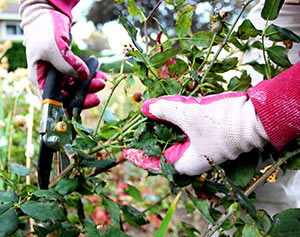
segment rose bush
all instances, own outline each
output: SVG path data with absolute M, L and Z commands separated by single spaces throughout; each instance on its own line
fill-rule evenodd
M 211 236 L 218 230 L 221 236 L 227 230 L 235 231 L 234 236 L 275 236 L 291 234 L 296 235 L 300 232 L 298 223 L 299 209 L 289 209 L 271 217 L 263 210 L 256 210 L 253 205 L 255 195 L 253 191 L 258 184 L 272 175 L 270 181 L 276 180 L 277 169 L 299 169 L 299 153 L 297 141 L 285 150 L 279 153 L 268 147 L 261 153 L 256 150 L 240 155 L 251 157 L 251 160 L 241 157 L 234 161 L 228 161 L 220 167 L 210 160 L 211 170 L 196 177 L 190 177 L 177 174 L 172 164 L 165 159 L 164 152 L 174 144 L 186 141 L 186 137 L 179 128 L 169 124 L 155 122 L 145 117 L 140 110 L 142 102 L 147 99 L 167 95 L 203 96 L 228 91 L 246 91 L 251 85 L 251 76 L 243 69 L 234 53 L 238 50 L 243 52 L 250 47 L 259 48 L 266 57 L 263 65 L 253 61 L 250 65 L 267 79 L 271 78 L 291 66 L 286 53 L 290 46 L 279 46 L 277 42 L 300 42 L 300 38 L 290 31 L 268 23 L 264 31 L 257 30 L 250 20 L 245 19 L 235 32 L 235 26 L 245 9 L 253 0 L 246 1 L 242 7 L 239 15 L 232 24 L 227 23 L 223 13 L 212 17 L 212 29 L 208 32 L 191 32 L 190 28 L 193 23 L 191 17 L 196 7 L 182 1 L 164 1 L 176 10 L 175 38 L 169 37 L 166 29 L 158 23 L 158 37 L 155 45 L 146 45 L 150 50 L 144 50 L 137 41 L 137 28 L 120 13 L 119 21 L 128 32 L 134 45 L 128 49 L 126 55 L 132 56 L 129 64 L 132 70 L 128 73 L 122 73 L 123 64 L 119 73 L 112 72 L 111 92 L 102 108 L 95 128 L 84 127 L 79 118 L 74 118 L 71 123 L 78 134 L 72 145 L 61 150 L 72 160 L 73 166 L 66 172 L 54 178 L 48 190 L 39 190 L 32 170 L 3 158 L 7 153 L 2 144 L 1 156 L 0 231 L 3 235 L 18 236 L 31 233 L 41 237 L 51 233 L 57 236 L 127 236 L 129 225 L 146 229 L 151 221 L 155 226 L 155 236 L 165 235 L 176 207 L 182 204 L 191 215 L 198 209 L 206 223 L 201 229 L 191 223 L 181 222 L 180 233 L 185 236 Z M 134 96 L 135 103 L 125 117 L 112 113 L 109 108 L 111 100 L 117 88 L 125 81 L 130 88 L 133 80 L 139 80 L 143 85 L 144 91 Z M 266 0 L 262 15 L 267 21 L 277 16 L 283 1 L 278 0 L 270 1 Z M 147 27 L 147 20 L 142 9 L 132 0 L 127 2 L 128 10 L 132 17 L 138 16 L 138 20 L 145 25 L 145 35 Z M 274 163 L 262 173 L 256 168 L 262 156 L 266 159 L 275 159 Z M 143 168 L 147 168 L 150 172 L 135 168 L 125 160 L 124 156 Z M 153 173 L 153 162 L 160 164 L 161 174 L 157 175 Z M 224 72 L 238 72 L 229 81 L 224 79 Z M 264 38 L 274 41 L 274 45 L 267 47 L 262 44 Z M 10 136 L 3 134 L 6 127 L 1 129 L 1 143 L 4 137 L 8 141 Z M 24 179 L 30 175 L 32 180 L 24 186 Z M 147 188 L 147 182 L 155 183 L 155 188 Z M 3 109 L 0 115 L 0 120 L 5 121 Z M 163 33 L 166 39 L 163 43 L 160 37 Z M 171 196 L 174 200 L 171 204 L 167 201 Z M 11 116 L 6 114 L 7 120 L 12 121 Z M 220 56 L 221 51 L 225 51 L 225 56 Z M 292 152 L 287 151 L 292 148 Z

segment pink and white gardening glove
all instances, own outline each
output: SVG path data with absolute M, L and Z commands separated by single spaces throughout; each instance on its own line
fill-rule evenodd
M 69 15 L 58 10 L 60 6 L 55 6 L 48 1 L 44 0 L 22 0 L 20 7 L 20 13 L 22 20 L 21 25 L 24 31 L 25 38 L 24 43 L 26 47 L 26 52 L 29 74 L 29 78 L 36 87 L 39 88 L 41 95 L 43 91 L 48 66 L 50 62 L 57 70 L 66 75 L 62 83 L 63 87 L 66 88 L 76 80 L 84 81 L 88 79 L 89 75 L 89 71 L 85 63 L 77 56 L 72 53 L 70 44 L 69 35 L 72 20 L 70 13 Z M 97 72 L 93 80 L 91 81 L 89 93 L 86 97 L 84 103 L 84 109 L 98 105 L 100 102 L 99 98 L 94 93 L 104 88 L 106 78 L 105 74 L 101 72 Z M 68 97 L 68 91 L 66 90 L 62 92 L 63 97 Z M 68 4 L 62 2 L 60 4 Z
M 256 147 L 261 148 L 270 141 L 255 111 L 251 101 L 246 93 L 240 92 L 231 92 L 221 94 L 199 98 L 189 97 L 183 97 L 178 95 L 161 97 L 147 100 L 142 106 L 142 112 L 151 119 L 165 121 L 169 122 L 178 126 L 188 136 L 188 140 L 182 144 L 178 143 L 168 148 L 163 154 L 168 160 L 174 164 L 175 168 L 180 174 L 193 175 L 197 175 L 210 169 L 206 156 L 209 157 L 219 164 L 227 160 L 232 160 L 238 157 L 240 153 L 247 152 Z M 158 173 L 160 170 L 160 158 L 149 157 L 143 151 L 132 148 L 123 150 L 124 157 L 134 164 L 149 171 Z

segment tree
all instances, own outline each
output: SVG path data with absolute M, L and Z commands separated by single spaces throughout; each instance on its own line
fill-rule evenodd
M 180 2 L 186 2 L 186 4 L 190 4 L 196 7 L 195 13 L 192 18 L 193 22 L 191 30 L 195 33 L 200 30 L 207 30 L 209 26 L 208 21 L 209 21 L 208 14 L 209 11 L 212 15 L 219 10 L 224 10 L 229 13 L 228 21 L 236 15 L 241 6 L 244 1 L 238 0 L 228 1 L 230 0 L 210 1 L 183 0 Z M 126 7 L 128 3 L 126 4 L 127 1 L 122 0 L 117 2 L 123 2 L 119 4 L 112 4 L 112 0 L 101 0 L 94 2 L 87 15 L 87 19 L 92 21 L 96 26 L 100 27 L 105 23 L 110 21 L 117 20 L 120 12 L 126 17 L 130 17 Z M 155 32 L 157 28 L 157 24 L 154 18 L 157 19 L 164 28 L 166 27 L 169 29 L 174 29 L 174 23 L 176 20 L 176 14 L 174 14 L 174 7 L 168 5 L 163 1 L 156 12 L 154 13 L 152 18 L 148 22 L 148 30 Z M 143 7 L 146 18 L 149 14 L 155 7 L 159 1 L 155 0 L 144 1 L 142 0 L 136 0 L 137 7 Z M 139 23 L 136 18 L 132 20 L 134 20 L 135 24 L 138 28 L 142 29 L 143 25 Z M 167 33 L 171 36 L 175 34 L 175 32 L 171 30 Z

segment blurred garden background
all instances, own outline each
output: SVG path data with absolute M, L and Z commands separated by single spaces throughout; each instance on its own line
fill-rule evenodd
M 41 115 L 41 103 L 27 77 L 25 48 L 22 43 L 24 33 L 20 27 L 20 17 L 18 13 L 18 1 L 6 1 L 0 0 L 0 81 L 0 139 L 1 171 L 5 170 L 14 176 L 9 178 L 22 185 L 37 186 L 37 177 L 36 170 L 39 147 L 39 130 Z M 101 111 L 113 86 L 112 79 L 122 69 L 123 73 L 130 72 L 130 63 L 121 69 L 122 62 L 127 56 L 126 52 L 132 43 L 125 29 L 117 22 L 120 12 L 133 23 L 139 30 L 137 40 L 143 48 L 147 47 L 142 25 L 137 17 L 131 18 L 123 1 L 115 0 L 116 4 L 111 0 L 81 0 L 73 11 L 74 21 L 72 29 L 73 40 L 72 45 L 73 52 L 83 58 L 93 55 L 99 59 L 101 70 L 106 72 L 109 79 L 105 89 L 99 92 L 102 102 L 99 106 L 83 112 L 83 124 L 88 127 L 95 128 Z M 102 177 L 107 184 L 106 191 L 112 200 L 123 204 L 130 203 L 144 213 L 149 210 L 146 214 L 150 224 L 139 227 L 127 223 L 123 226 L 129 235 L 144 236 L 152 236 L 160 224 L 173 199 L 170 192 L 169 181 L 159 176 L 150 176 L 147 172 L 135 167 L 127 161 L 109 171 Z M 211 16 L 220 11 L 227 12 L 229 16 L 226 20 L 230 23 L 237 15 L 244 1 L 238 0 L 201 1 L 187 0 L 186 3 L 195 6 L 191 31 L 196 32 L 201 30 L 206 31 L 210 29 Z M 132 97 L 137 92 L 143 92 L 144 88 L 140 82 L 134 78 L 129 78 L 118 87 L 109 104 L 105 120 L 110 121 L 116 121 L 126 117 L 131 110 L 139 109 L 141 103 Z M 157 26 L 158 21 L 171 37 L 175 34 L 176 13 L 174 15 L 174 7 L 163 2 L 148 23 L 148 46 L 154 46 L 160 30 Z M 195 211 L 195 207 L 187 202 L 182 202 L 177 209 L 168 231 L 169 236 L 184 236 L 183 229 L 187 230 L 190 224 L 200 227 L 202 217 Z M 97 225 L 102 227 L 112 223 L 109 214 L 95 194 L 83 200 L 84 210 Z M 154 9 L 159 1 L 153 0 L 146 1 L 136 0 L 136 4 L 144 8 L 146 17 Z M 68 212 L 68 219 L 75 223 L 79 221 L 76 213 Z M 4 190 L 5 180 L 0 178 L 0 190 Z M 1 178 L 8 174 L 3 172 Z M 251 7 L 245 11 L 250 11 Z

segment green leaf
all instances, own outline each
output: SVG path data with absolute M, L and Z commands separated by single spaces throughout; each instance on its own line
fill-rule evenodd
M 111 109 L 107 108 L 106 108 L 103 116 L 103 120 L 108 123 L 113 123 L 118 121 L 118 120 L 114 114 L 113 113 Z
M 196 209 L 196 207 L 192 204 L 187 201 L 184 201 L 184 204 L 186 209 L 189 214 L 193 214 Z
M 261 13 L 262 18 L 266 20 L 275 20 L 278 16 L 280 10 L 284 2 L 284 0 L 265 0 L 265 3 Z
M 148 155 L 154 157 L 160 157 L 162 153 L 160 146 L 156 145 L 146 144 L 148 145 L 146 145 L 141 149 Z
M 154 236 L 154 237 L 158 237 L 165 236 L 169 224 L 176 208 L 178 201 L 182 193 L 181 191 L 180 191 L 175 198 L 168 210 L 166 214 Z
M 200 31 L 195 34 L 192 35 L 191 39 L 191 43 L 197 46 L 198 47 L 208 48 L 213 40 L 214 34 L 211 32 Z
M 284 166 L 288 169 L 295 170 L 299 170 L 300 168 L 300 158 L 299 156 L 297 157 L 293 157 L 287 160 L 287 164 Z
M 268 214 L 265 210 L 257 210 L 257 217 L 256 224 L 258 228 L 262 234 L 267 235 L 272 225 L 272 220 Z
M 271 229 L 269 233 L 268 232 L 269 236 L 282 236 L 295 237 L 300 235 L 300 209 L 298 208 L 294 208 L 296 209 L 291 209 L 285 210 L 277 214 L 273 217 L 273 223 Z
M 255 219 L 257 218 L 257 214 L 256 209 L 251 201 L 237 188 L 232 184 L 232 187 L 236 195 L 237 199 L 238 202 L 243 209 L 246 210 L 247 214 L 248 212 L 250 216 Z
M 162 80 L 162 82 L 168 95 L 172 95 L 177 94 L 180 92 L 181 88 L 181 87 L 180 83 L 175 80 L 176 79 L 170 78 L 166 78 Z
M 225 171 L 226 175 L 231 181 L 234 185 L 239 186 L 245 186 L 253 177 L 256 171 L 256 167 L 258 163 L 259 157 L 259 152 L 256 148 L 250 152 L 241 154 L 236 160 L 225 163 L 223 168 Z
M 81 194 L 84 195 L 93 195 L 94 193 L 94 187 L 93 187 L 88 184 L 87 183 L 86 177 L 82 174 L 78 177 L 78 183 L 79 183 L 77 188 L 76 191 Z
M 205 219 L 210 223 L 214 223 L 215 222 L 213 218 L 211 216 L 209 210 L 208 204 L 206 200 L 202 200 L 195 198 L 190 192 L 186 192 L 188 193 L 188 197 L 190 198 L 194 205 L 200 212 Z
M 81 223 L 83 223 L 85 219 L 84 208 L 81 198 L 78 198 L 76 201 L 76 205 L 75 207 L 77 211 L 77 215 Z
M 91 139 L 87 139 L 84 137 L 80 137 L 78 135 L 74 141 L 73 140 L 72 147 L 82 150 L 86 150 L 94 147 L 97 146 L 97 142 Z M 78 150 L 73 150 L 74 153 L 79 153 Z M 82 158 L 82 155 L 81 156 Z
M 62 178 L 57 184 L 54 189 L 59 193 L 62 195 L 66 195 L 76 190 L 79 184 L 79 181 L 76 179 L 66 178 Z
M 67 219 L 63 212 L 60 206 L 56 203 L 31 201 L 28 201 L 23 204 L 20 207 L 23 212 L 33 218 L 37 220 L 44 221 L 50 220 L 52 221 L 63 220 Z
M 266 77 L 267 77 L 266 69 L 266 65 L 264 64 L 260 64 L 256 61 L 254 61 L 247 63 L 247 64 L 253 67 L 253 69 Z
M 120 210 L 118 204 L 113 201 L 107 196 L 103 194 L 101 195 L 103 199 L 103 203 L 106 209 L 109 213 L 111 218 L 112 223 L 115 227 L 120 228 L 121 223 L 120 214 Z
M 38 197 L 43 197 L 49 200 L 54 200 L 58 199 L 59 200 L 63 200 L 63 197 L 55 191 L 51 189 L 47 190 L 39 190 L 34 192 L 33 194 Z
M 129 184 L 128 183 L 128 187 L 124 190 L 126 194 L 127 194 L 132 197 L 137 201 L 141 202 L 142 200 L 142 196 L 139 190 L 133 186 Z
M 119 23 L 122 24 L 122 25 L 126 30 L 131 38 L 131 39 L 133 43 L 140 52 L 142 52 L 143 51 L 141 47 L 139 45 L 136 40 L 137 32 L 137 31 L 133 24 L 121 14 L 119 14 Z
M 179 39 L 179 42 L 182 49 L 186 50 L 190 50 L 190 44 L 188 40 L 184 39 Z
M 149 223 L 146 219 L 145 221 L 144 215 L 143 213 L 139 211 L 135 208 L 131 206 L 125 205 L 123 205 L 122 208 L 121 208 L 126 221 L 128 223 L 133 226 L 137 226 L 136 227 L 144 225 Z
M 157 144 L 157 140 L 152 133 L 148 131 L 144 131 L 140 136 L 138 140 L 139 141 L 133 141 L 131 144 L 131 146 L 137 149 L 142 149 L 147 155 L 155 157 L 159 157 L 160 156 L 162 152 L 160 148 Z
M 201 234 L 195 227 L 190 224 L 184 222 L 180 223 L 182 224 L 182 229 L 185 234 L 189 237 L 196 237 L 201 235 Z
M 10 190 L 6 192 L 4 191 L 0 191 L 0 202 L 14 202 L 14 203 L 18 202 L 18 198 L 15 192 L 11 189 Z
M 103 189 L 106 185 L 106 182 L 96 177 L 90 177 L 89 180 L 92 184 L 93 183 L 94 186 L 95 184 L 94 189 L 95 193 L 98 195 L 100 195 L 101 194 Z
M 15 210 L 11 208 L 11 205 L 1 205 L 0 208 L 0 235 L 3 236 L 4 236 L 12 234 L 17 230 L 19 222 Z
M 163 86 L 162 82 L 158 80 L 155 81 L 150 84 L 152 85 L 149 85 L 148 90 L 149 94 L 149 98 L 156 98 L 160 96 L 165 95 L 167 94 L 164 89 Z
M 160 123 L 155 123 L 154 128 L 154 132 L 158 137 L 158 138 L 162 140 L 167 141 L 172 137 L 172 129 L 168 127 L 164 124 Z
M 177 36 L 182 37 L 186 36 L 190 30 L 192 23 L 192 18 L 195 7 L 191 5 L 187 5 L 179 12 L 178 12 L 176 24 L 175 29 Z
M 290 40 L 297 43 L 300 43 L 300 37 L 288 29 L 272 24 L 268 26 L 266 30 L 266 37 L 267 37 L 272 41 L 278 42 L 276 41 Z
M 82 160 L 80 163 L 80 166 L 85 167 L 92 167 L 96 168 L 103 169 L 103 172 L 113 167 L 117 164 L 115 159 L 109 159 L 107 160 L 94 160 L 90 161 L 86 160 Z
M 101 237 L 130 237 L 127 234 L 119 229 L 116 228 L 112 226 L 107 225 L 109 226 L 106 226 L 107 231 L 106 229 L 105 233 L 103 233 L 102 232 Z
M 267 48 L 267 51 L 268 55 L 273 62 L 278 65 L 284 67 L 288 67 L 292 66 L 291 62 L 289 61 L 287 53 L 285 48 L 281 46 L 274 46 Z
M 263 44 L 259 41 L 254 41 L 251 46 L 251 47 L 256 48 L 260 50 L 264 49 L 263 48 Z
M 58 236 L 59 237 L 78 237 L 79 235 L 79 234 L 78 230 L 64 230 L 60 232 Z
M 9 172 L 14 173 L 21 176 L 26 176 L 30 174 L 30 170 L 27 168 L 19 164 L 15 163 L 11 163 L 9 164 L 10 170 L 11 171 Z
M 86 127 L 79 123 L 74 120 L 72 120 L 72 124 L 76 130 L 79 130 L 86 133 L 91 135 L 92 134 L 94 133 L 94 129 L 93 129 Z
M 256 38 L 254 37 L 258 37 L 257 36 L 262 34 L 262 30 L 257 30 L 249 19 L 245 19 L 241 25 L 240 25 L 238 29 L 237 36 L 242 40 L 246 40 L 250 38 L 251 37 Z
M 94 159 L 94 157 L 89 155 L 86 153 L 78 149 L 74 148 L 75 146 L 75 144 L 69 145 L 69 144 L 64 146 L 64 149 L 68 157 L 71 157 L 75 155 L 79 156 L 80 158 L 89 160 L 90 159 Z M 90 138 L 84 138 L 87 140 Z
M 159 52 L 150 57 L 150 62 L 151 66 L 156 67 L 154 68 L 159 68 L 163 66 L 169 59 L 177 55 L 180 51 L 178 49 L 172 48 L 162 52 Z
M 238 58 L 236 57 L 231 57 L 233 58 L 229 58 L 222 61 L 214 64 L 211 70 L 211 72 L 222 73 L 226 72 L 233 69 L 237 66 L 238 62 Z
M 188 64 L 184 61 L 178 58 L 174 58 L 174 59 L 176 63 L 168 66 L 170 75 L 172 76 L 170 77 L 175 76 L 177 76 L 175 75 L 179 76 L 185 72 L 188 68 Z
M 87 225 L 89 226 L 85 226 L 82 231 L 82 233 L 85 235 L 83 236 L 92 237 L 99 237 L 103 236 L 98 229 L 96 225 Z
M 141 24 L 145 19 L 146 21 L 146 19 L 141 9 L 142 8 L 137 7 L 137 5 L 135 1 L 133 0 L 128 0 L 127 3 L 127 8 L 129 13 L 132 18 L 134 18 L 136 15 L 138 19 Z
M 166 158 L 163 156 L 161 156 L 160 161 L 161 169 L 163 173 L 168 179 L 169 180 L 172 182 L 174 182 L 174 178 L 173 177 L 176 172 L 174 165 L 170 162 L 171 161 L 166 162 Z
M 262 236 L 257 229 L 258 228 L 254 228 L 252 225 L 246 224 L 243 229 L 242 234 L 242 236 L 253 237 L 262 237 Z
M 242 91 L 246 92 L 251 86 L 251 76 L 246 74 L 248 73 L 245 70 L 239 79 L 236 75 L 230 81 L 227 88 L 229 92 L 230 91 Z

